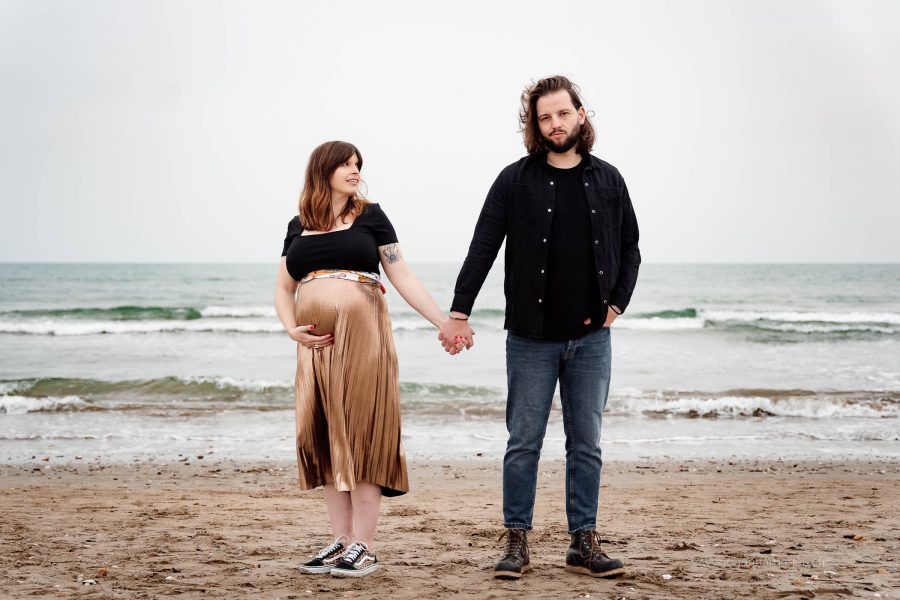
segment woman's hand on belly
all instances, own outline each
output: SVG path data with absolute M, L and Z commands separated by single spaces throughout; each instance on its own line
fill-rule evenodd
M 334 344 L 334 338 L 333 334 L 318 335 L 314 335 L 315 324 L 309 325 L 301 325 L 287 330 L 290 337 L 295 341 L 309 348 L 317 349 Z

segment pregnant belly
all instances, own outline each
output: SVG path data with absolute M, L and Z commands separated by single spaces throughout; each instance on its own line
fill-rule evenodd
M 333 334 L 338 314 L 337 308 L 333 302 L 328 302 L 318 298 L 309 298 L 310 294 L 305 294 L 301 293 L 297 307 L 297 321 L 298 325 L 316 325 L 315 330 L 311 332 L 317 335 Z
M 334 333 L 337 323 L 346 312 L 364 310 L 366 305 L 366 291 L 361 284 L 349 281 L 325 278 L 312 280 L 301 285 L 298 291 L 296 316 L 298 325 L 306 325 L 315 324 L 316 328 L 312 333 L 319 335 Z

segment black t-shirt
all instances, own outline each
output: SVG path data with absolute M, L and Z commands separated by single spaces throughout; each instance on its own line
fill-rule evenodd
M 570 169 L 559 169 L 548 165 L 555 184 L 556 199 L 550 233 L 545 298 L 545 309 L 543 338 L 547 340 L 563 340 L 576 339 L 601 326 L 605 320 L 596 273 L 592 239 L 591 217 L 584 186 L 583 178 L 585 161 Z M 588 318 L 592 320 L 591 325 L 584 325 L 583 321 Z
M 301 236 L 303 229 L 297 215 L 289 222 L 283 248 L 282 256 L 286 256 L 287 269 L 292 278 L 298 281 L 312 271 L 323 269 L 344 269 L 379 273 L 378 247 L 398 241 L 393 227 L 379 204 L 367 204 L 363 210 L 348 229 L 327 233 Z

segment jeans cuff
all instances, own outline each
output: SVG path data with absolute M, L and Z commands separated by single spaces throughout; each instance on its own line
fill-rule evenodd
M 505 522 L 503 526 L 507 529 L 523 529 L 529 531 L 533 528 L 530 524 L 520 523 L 515 523 Z
M 596 529 L 596 523 L 589 523 L 570 530 L 569 533 L 572 534 Z

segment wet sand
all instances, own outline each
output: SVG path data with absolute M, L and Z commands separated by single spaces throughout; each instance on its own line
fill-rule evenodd
M 605 465 L 598 523 L 607 553 L 625 560 L 626 575 L 603 581 L 563 571 L 567 538 L 563 499 L 563 463 L 542 462 L 534 529 L 529 538 L 534 569 L 519 581 L 499 581 L 491 577 L 502 531 L 499 461 L 482 459 L 410 465 L 411 494 L 385 500 L 377 550 L 382 571 L 359 581 L 304 575 L 294 568 L 330 539 L 321 491 L 298 491 L 294 463 L 240 463 L 207 456 L 166 464 L 101 465 L 39 456 L 29 465 L 0 466 L 0 597 L 185 598 L 230 598 L 247 595 L 265 598 L 506 598 L 900 598 L 900 463 L 893 461 L 648 461 Z

